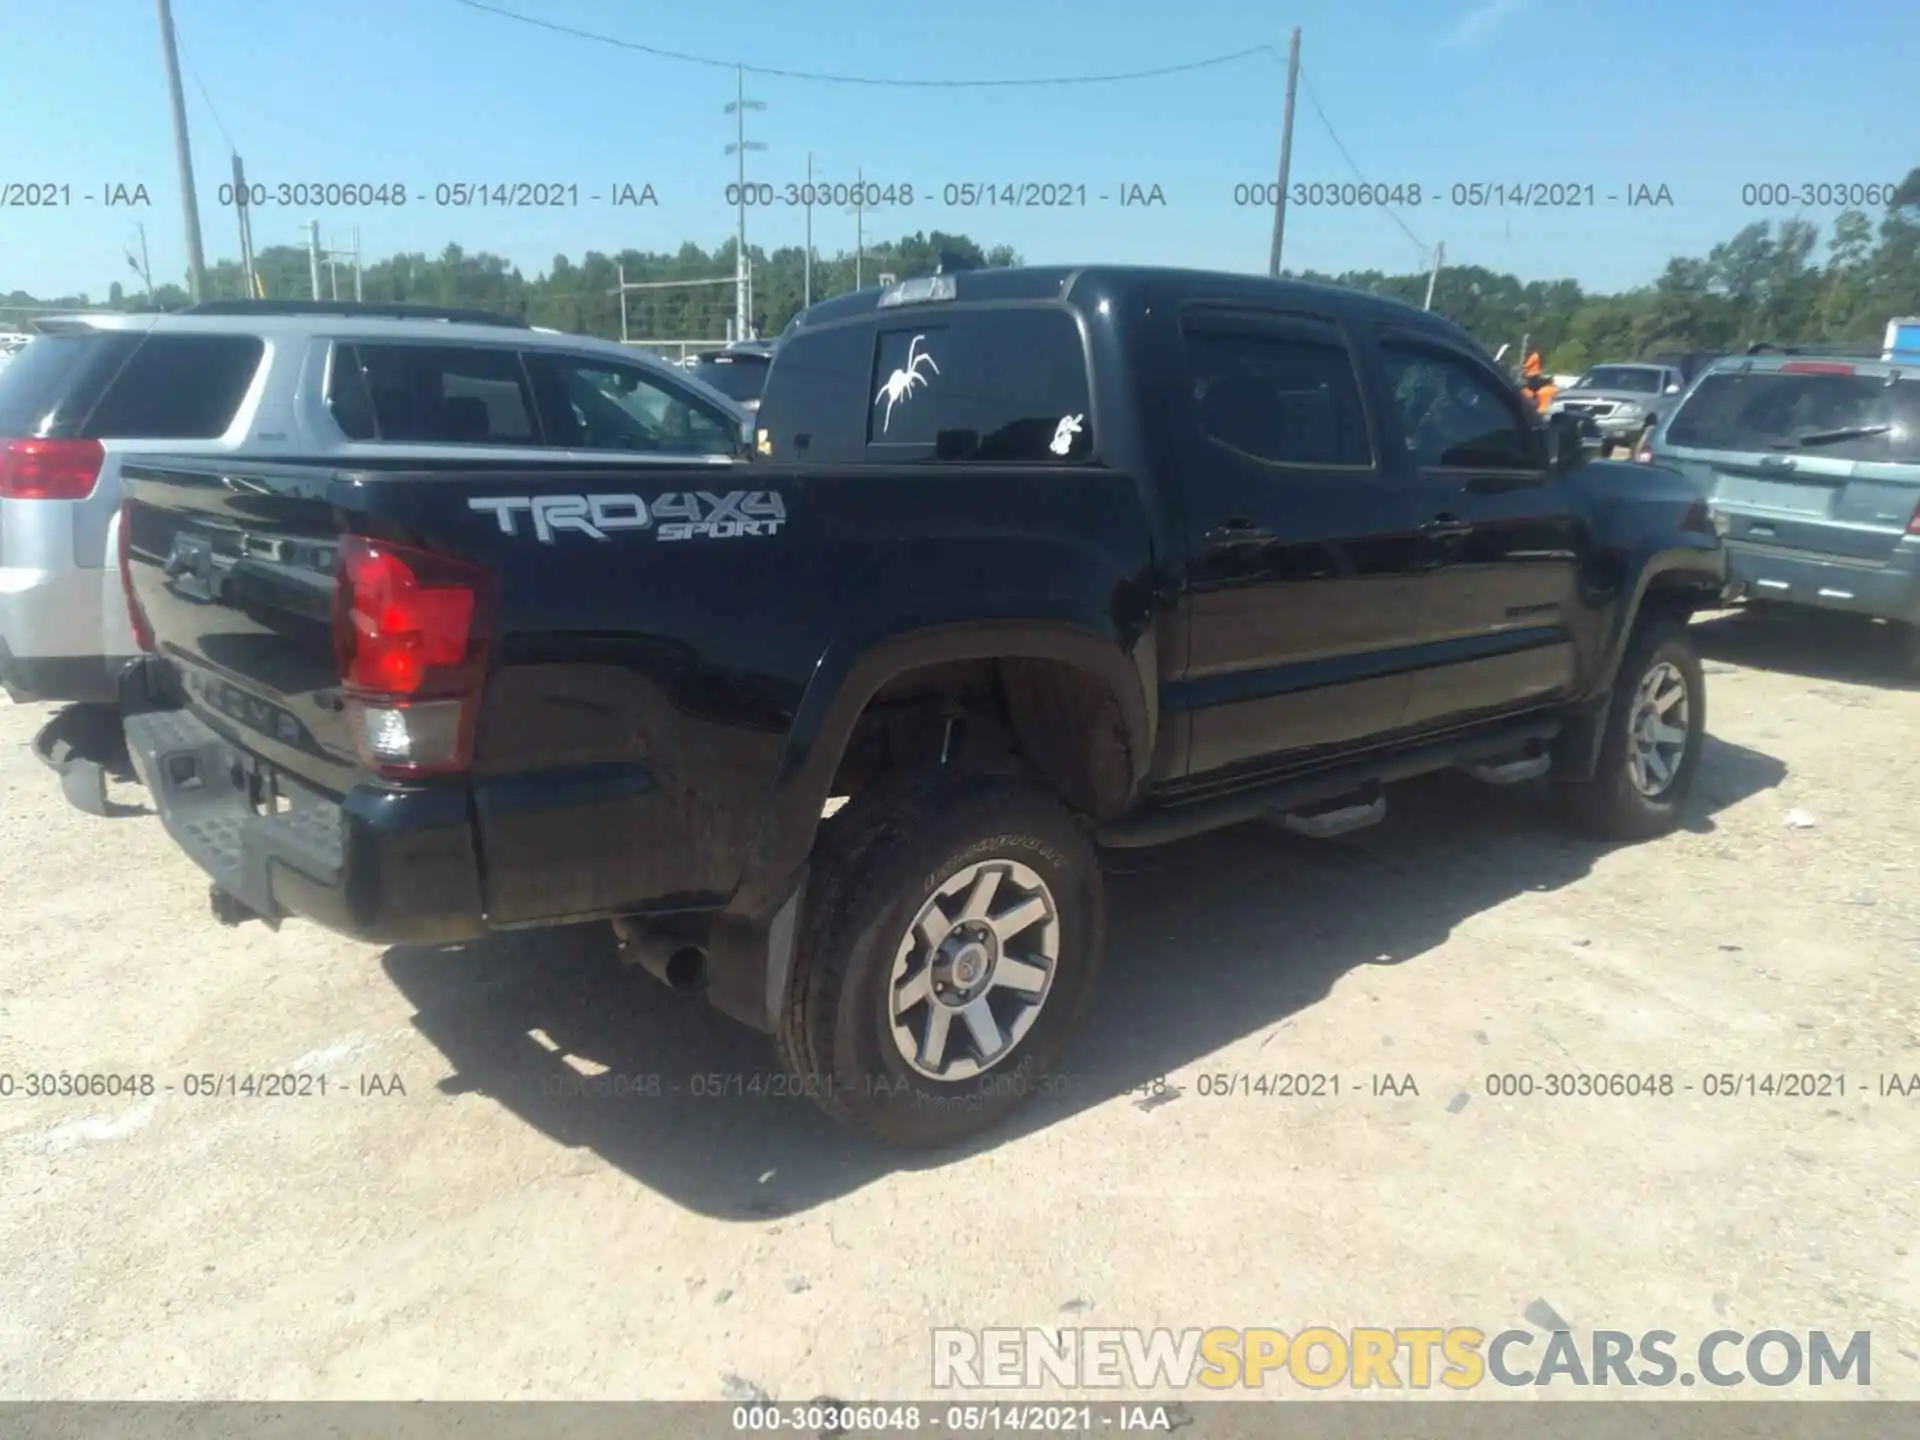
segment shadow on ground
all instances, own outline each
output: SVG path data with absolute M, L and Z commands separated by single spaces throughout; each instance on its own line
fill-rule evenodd
M 1920 689 L 1920 674 L 1909 655 L 1910 637 L 1894 624 L 1877 624 L 1862 616 L 1764 604 L 1744 607 L 1694 622 L 1690 632 L 1707 660 L 1806 678 L 1865 684 L 1892 689 Z
M 118 710 L 111 706 L 95 703 L 75 703 L 50 708 L 45 723 L 29 744 L 42 761 L 94 762 L 102 772 L 97 792 L 83 773 L 74 778 L 75 787 L 69 797 L 92 795 L 104 808 L 94 812 L 85 800 L 74 799 L 75 804 L 105 818 L 133 818 L 157 813 L 146 803 L 113 799 L 113 789 L 145 795 L 134 770 Z M 55 783 L 64 785 L 66 781 L 48 771 Z
M 1551 891 L 1584 878 L 1606 847 L 1571 837 L 1555 822 L 1545 790 L 1493 791 L 1459 775 L 1443 775 L 1398 787 L 1385 823 L 1339 841 L 1306 841 L 1263 823 L 1108 858 L 1111 942 L 1097 1002 L 1062 1064 L 1061 1089 L 1028 1102 L 1008 1123 L 968 1145 L 929 1156 L 894 1153 L 843 1131 L 787 1090 L 768 1040 L 649 978 L 620 969 L 605 925 L 497 937 L 458 948 L 394 947 L 384 960 L 391 977 L 416 1008 L 415 1024 L 453 1066 L 444 1090 L 485 1093 L 555 1140 L 591 1150 L 638 1181 L 700 1214 L 749 1221 L 797 1213 L 857 1189 L 890 1170 L 933 1166 L 1001 1145 L 1093 1105 L 1125 1097 L 1146 1104 L 1141 1087 L 1316 1003 L 1352 968 L 1414 962 L 1445 941 L 1456 924 L 1526 891 Z M 1786 767 L 1760 753 L 1710 738 L 1688 826 L 1710 831 L 1714 812 L 1780 783 Z M 578 1094 L 581 1078 L 563 1054 L 605 1069 L 612 1095 Z

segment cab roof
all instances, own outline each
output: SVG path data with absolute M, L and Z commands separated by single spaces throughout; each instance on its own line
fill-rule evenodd
M 1452 321 L 1397 300 L 1338 285 L 1220 271 L 1155 266 L 1059 265 L 966 270 L 948 273 L 954 285 L 953 298 L 906 302 L 898 307 L 910 313 L 946 304 L 1005 301 L 1082 303 L 1149 284 L 1195 299 L 1244 300 L 1252 303 L 1297 305 L 1429 330 L 1478 345 Z M 901 285 L 869 288 L 819 302 L 795 317 L 788 334 L 876 313 L 883 297 Z M 926 277 L 901 284 L 926 284 Z

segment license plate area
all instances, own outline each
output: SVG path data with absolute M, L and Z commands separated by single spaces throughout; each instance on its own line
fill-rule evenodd
M 278 770 L 253 756 L 242 754 L 234 762 L 236 788 L 242 789 L 252 813 L 259 816 L 273 816 L 287 813 L 293 806 L 283 791 Z
M 1768 511 L 1779 514 L 1823 518 L 1831 515 L 1838 487 L 1817 480 L 1795 481 L 1743 476 L 1722 476 L 1714 498 L 1719 501 L 1749 509 Z

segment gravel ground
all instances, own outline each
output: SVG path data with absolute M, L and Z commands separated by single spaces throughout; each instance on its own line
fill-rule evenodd
M 599 929 L 529 935 L 448 951 L 354 945 L 303 923 L 224 930 L 208 916 L 203 879 L 147 814 L 102 821 L 69 811 L 25 745 L 45 711 L 0 705 L 0 865 L 8 939 L 0 969 L 0 1074 L 63 1071 L 156 1077 L 151 1098 L 0 1098 L 0 1397 L 190 1399 L 924 1397 L 934 1326 L 1471 1326 L 1676 1331 L 1684 1348 L 1715 1329 L 1872 1331 L 1874 1397 L 1920 1399 L 1920 1256 L 1914 1254 L 1920 1098 L 1882 1094 L 1883 1076 L 1920 1074 L 1920 825 L 1913 802 L 1920 691 L 1897 678 L 1885 632 L 1743 615 L 1706 619 L 1712 740 L 1689 828 L 1651 845 L 1609 851 L 1565 838 L 1539 798 L 1445 776 L 1401 790 L 1383 826 L 1323 844 L 1257 825 L 1112 862 L 1113 941 L 1100 1001 L 1070 1055 L 1065 1087 L 971 1150 L 907 1162 L 843 1136 L 801 1100 L 705 1093 L 773 1067 L 765 1041 L 645 978 L 621 973 Z M 1501 1073 L 1675 1076 L 1668 1097 L 1495 1097 L 1486 1079 Z M 1705 1075 L 1844 1072 L 1845 1097 L 1705 1096 Z M 328 1077 L 325 1097 L 187 1096 L 188 1076 L 289 1072 Z M 1209 1094 L 1218 1075 L 1338 1075 L 1338 1099 Z M 658 1077 L 657 1096 L 565 1096 L 567 1083 L 597 1072 Z

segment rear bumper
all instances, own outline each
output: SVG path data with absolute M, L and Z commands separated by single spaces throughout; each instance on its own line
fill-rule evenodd
M 0 634 L 0 686 L 15 703 L 53 702 L 112 703 L 117 693 L 115 677 L 132 656 L 103 657 L 98 655 L 83 656 L 23 657 L 13 654 L 5 636 Z
M 1749 597 L 1920 624 L 1920 545 L 1904 540 L 1885 563 L 1875 564 L 1729 540 L 1726 544 L 1729 586 Z
M 377 943 L 445 943 L 475 938 L 487 931 L 465 785 L 398 790 L 363 785 L 334 800 L 262 765 L 189 711 L 176 709 L 132 715 L 124 722 L 128 756 L 168 833 L 225 894 L 272 925 L 295 915 L 354 938 Z M 258 813 L 254 799 L 268 782 L 276 786 L 287 807 L 279 813 Z

